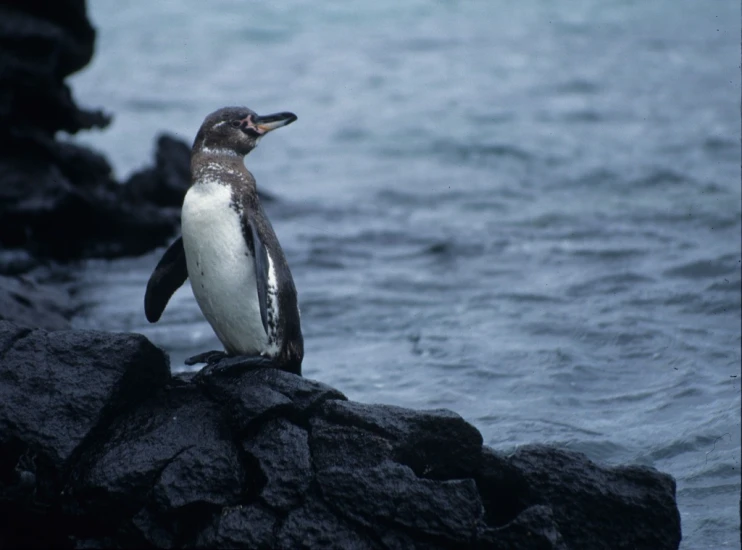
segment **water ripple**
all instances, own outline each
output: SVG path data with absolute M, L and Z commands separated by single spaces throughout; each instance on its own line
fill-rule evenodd
M 739 258 L 732 255 L 725 255 L 714 259 L 698 260 L 686 263 L 680 265 L 664 271 L 663 275 L 670 277 L 678 277 L 690 279 L 716 278 L 728 275 L 733 275 L 739 272 Z

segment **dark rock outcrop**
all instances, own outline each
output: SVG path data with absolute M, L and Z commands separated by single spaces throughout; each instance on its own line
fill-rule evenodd
M 161 207 L 174 207 L 179 209 L 182 205 L 184 196 L 190 183 L 190 165 L 191 149 L 188 144 L 170 135 L 164 134 L 157 138 L 155 157 L 155 165 L 136 172 L 127 180 L 122 191 L 122 197 L 127 201 L 137 204 L 151 204 Z
M 0 58 L 3 70 L 0 74 L 0 89 L 4 90 L 0 98 L 0 112 L 3 134 L 13 133 L 17 138 L 42 145 L 60 129 L 71 134 L 83 129 L 108 125 L 109 119 L 103 112 L 81 110 L 75 104 L 69 88 L 63 81 L 65 77 L 83 68 L 93 56 L 95 32 L 87 18 L 85 0 L 67 0 L 51 3 L 42 0 L 6 1 L 0 3 Z
M 0 320 L 0 548 L 31 546 L 36 547 L 70 545 L 61 536 L 63 517 L 60 511 L 60 497 L 73 467 L 86 447 L 96 440 L 96 435 L 127 409 L 144 399 L 169 379 L 168 359 L 165 355 L 142 336 L 70 331 L 48 332 L 20 327 Z
M 58 330 L 65 329 L 70 327 L 69 319 L 76 310 L 72 300 L 67 292 L 61 288 L 51 285 L 44 285 L 27 276 L 0 276 L 0 320 L 11 321 L 23 327 L 32 328 L 38 327 L 48 330 Z
M 357 548 L 492 548 L 496 549 L 639 548 L 678 548 L 680 528 L 673 478 L 647 467 L 601 467 L 579 454 L 545 446 L 527 446 L 508 457 L 483 446 L 480 432 L 455 414 L 446 410 L 422 411 L 349 402 L 340 392 L 320 383 L 274 369 L 170 377 L 167 357 L 140 335 L 74 331 L 44 332 L 0 322 L 0 547 L 47 546 L 75 548 L 124 547 Z
M 157 140 L 154 166 L 135 173 L 123 184 L 115 180 L 109 163 L 103 155 L 85 147 L 56 139 L 60 131 L 71 133 L 108 126 L 111 117 L 99 110 L 87 110 L 77 107 L 65 78 L 88 64 L 94 52 L 95 31 L 87 18 L 85 0 L 42 0 L 0 1 L 0 256 L 10 249 L 29 255 L 10 265 L 0 257 L 0 274 L 26 272 L 41 258 L 63 262 L 92 257 L 110 258 L 142 254 L 165 244 L 177 232 L 183 198 L 190 182 L 190 145 L 176 138 L 163 134 Z M 264 202 L 271 199 L 261 192 Z
M 110 165 L 102 155 L 83 147 L 55 139 L 59 130 L 72 134 L 81 130 L 106 127 L 111 118 L 100 111 L 87 111 L 77 107 L 64 78 L 88 64 L 93 54 L 95 33 L 87 18 L 84 0 L 62 0 L 55 2 L 28 0 L 0 3 L 0 170 L 0 248 L 27 250 L 37 257 L 66 261 L 86 257 L 110 257 L 139 254 L 165 244 L 175 231 L 179 220 L 178 205 L 178 188 L 181 201 L 187 185 L 189 164 L 181 148 L 161 141 L 157 154 L 157 165 L 164 168 L 167 178 L 161 183 L 163 190 L 123 186 L 113 179 Z

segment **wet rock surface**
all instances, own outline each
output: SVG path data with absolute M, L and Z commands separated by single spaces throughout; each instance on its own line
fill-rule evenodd
M 41 546 L 76 548 L 129 547 L 342 548 L 653 548 L 678 548 L 681 526 L 675 500 L 675 484 L 671 477 L 646 467 L 603 467 L 574 452 L 543 446 L 527 446 L 508 457 L 482 445 L 480 433 L 456 414 L 446 410 L 422 411 L 350 402 L 338 391 L 320 383 L 270 368 L 230 374 L 227 370 L 204 376 L 170 376 L 167 356 L 140 335 L 76 331 L 45 332 L 0 321 L 0 547 Z

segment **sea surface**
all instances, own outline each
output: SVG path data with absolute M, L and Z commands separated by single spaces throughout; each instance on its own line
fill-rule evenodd
M 116 117 L 110 129 L 74 138 L 106 153 L 121 178 L 151 162 L 155 136 L 164 130 L 191 142 L 204 116 L 222 105 L 244 104 L 259 112 L 294 111 L 299 121 L 266 137 L 246 161 L 260 187 L 276 199 L 265 205 L 290 263 L 299 293 L 306 347 L 304 375 L 332 385 L 354 400 L 419 408 L 450 408 L 478 427 L 487 444 L 506 452 L 526 443 L 549 443 L 580 451 L 599 462 L 648 464 L 676 477 L 685 549 L 739 548 L 740 450 L 741 197 L 740 176 L 740 3 L 717 0 L 604 1 L 397 0 L 238 0 L 131 2 L 92 0 L 88 8 L 99 35 L 94 63 L 71 81 L 78 102 L 111 111 Z M 143 333 L 170 353 L 174 370 L 184 370 L 184 357 L 220 346 L 186 286 L 175 295 L 159 324 L 147 324 L 142 305 L 145 284 L 161 251 L 142 257 L 111 262 L 91 261 L 79 267 L 77 291 L 88 307 L 75 319 L 76 326 Z

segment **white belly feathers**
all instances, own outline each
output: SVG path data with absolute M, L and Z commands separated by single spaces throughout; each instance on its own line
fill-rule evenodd
M 205 179 L 193 185 L 186 194 L 182 211 L 182 235 L 189 277 L 194 295 L 201 310 L 229 354 L 236 355 L 274 355 L 278 352 L 279 344 L 274 337 L 268 338 L 262 323 L 258 298 L 254 260 L 244 240 L 241 223 L 241 216 L 231 206 L 232 199 L 230 187 L 211 179 Z M 274 264 L 269 254 L 269 287 Z M 269 289 L 268 306 L 276 305 L 272 295 Z M 272 315 L 279 314 L 276 308 Z

